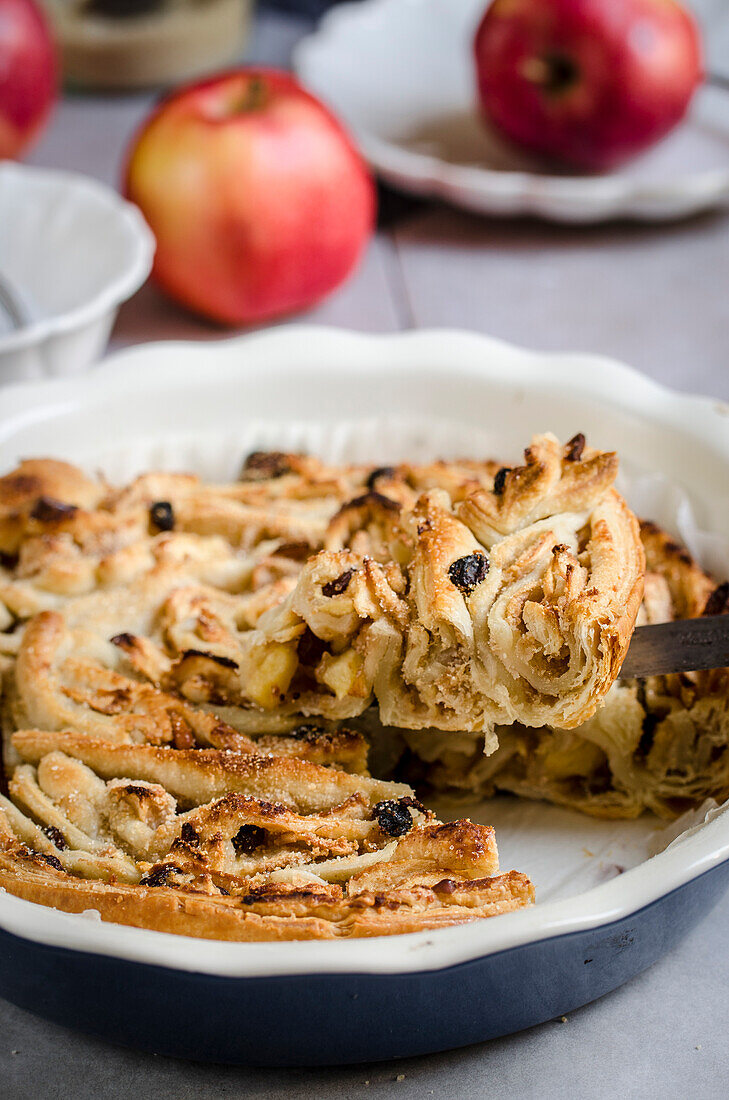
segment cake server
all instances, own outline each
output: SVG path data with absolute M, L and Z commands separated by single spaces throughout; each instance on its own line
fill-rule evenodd
M 638 627 L 634 631 L 627 654 L 621 669 L 620 678 L 642 678 L 655 675 L 729 667 L 729 614 L 719 614 Z

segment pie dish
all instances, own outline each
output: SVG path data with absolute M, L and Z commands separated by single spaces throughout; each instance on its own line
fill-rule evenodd
M 496 820 L 503 856 L 532 876 L 542 903 L 484 921 L 399 937 L 353 938 L 340 942 L 237 944 L 174 936 L 63 913 L 0 893 L 0 989 L 13 1000 L 58 1019 L 138 1045 L 200 1057 L 288 1064 L 395 1056 L 470 1042 L 535 1023 L 600 995 L 658 957 L 716 900 L 725 881 L 729 841 L 723 812 L 681 823 L 651 850 L 626 861 L 625 873 L 585 881 L 560 893 L 555 880 L 575 882 L 576 859 L 565 843 L 565 811 L 533 803 L 521 826 L 525 847 Z M 158 346 L 129 353 L 87 380 L 82 394 L 70 381 L 8 391 L 0 447 L 5 470 L 22 455 L 54 453 L 121 484 L 143 470 L 197 468 L 207 480 L 232 480 L 237 472 L 226 456 L 280 445 L 286 452 L 318 450 L 315 431 L 300 426 L 302 417 L 318 421 L 331 436 L 326 461 L 342 462 L 341 431 L 325 425 L 351 403 L 364 418 L 377 413 L 385 385 L 392 413 L 414 421 L 408 452 L 418 460 L 450 449 L 436 421 L 425 432 L 416 421 L 434 407 L 458 424 L 458 443 L 465 453 L 494 453 L 513 468 L 520 462 L 514 438 L 529 438 L 547 423 L 565 440 L 580 428 L 592 443 L 615 446 L 624 462 L 659 466 L 666 476 L 687 486 L 704 531 L 721 540 L 726 461 L 725 419 L 710 403 L 675 398 L 618 365 L 578 358 L 533 356 L 465 333 L 430 333 L 378 339 L 294 328 L 204 349 L 205 373 L 199 369 L 201 351 L 193 346 Z M 614 824 L 574 814 L 569 824 L 578 853 L 586 837 L 645 837 L 643 819 Z M 32 775 L 46 752 L 87 752 L 94 738 L 87 735 L 82 744 L 59 749 L 18 738 L 16 749 Z M 401 462 L 404 432 L 391 423 L 379 435 L 374 453 L 388 466 Z M 365 424 L 348 457 L 371 464 L 375 431 Z M 145 984 L 144 1006 L 122 994 L 111 1009 L 102 992 L 111 980 L 122 990 Z M 274 1025 L 286 1005 L 296 1006 L 283 1048 Z M 488 448 L 474 441 L 488 421 Z M 357 745 L 349 740 L 349 759 L 355 776 Z M 141 741 L 117 746 L 124 751 L 150 748 Z M 230 1029 L 223 1020 L 245 1019 L 245 1027 Z M 113 643 L 114 660 L 127 659 L 123 648 Z M 382 1005 L 396 1000 L 398 1011 L 383 1014 Z M 199 430 L 201 416 L 211 429 L 207 440 Z M 352 996 L 356 995 L 357 1028 L 352 1028 Z M 263 737 L 286 737 L 286 731 L 269 730 Z M 49 612 L 64 617 L 63 601 Z
M 441 824 L 405 784 L 366 771 L 373 740 L 398 776 L 398 755 L 430 788 L 489 796 L 498 790 L 572 806 L 597 816 L 630 818 L 649 808 L 667 818 L 729 794 L 729 672 L 723 671 L 614 684 L 635 624 L 729 610 L 729 586 L 712 581 L 681 547 L 649 520 L 640 525 L 615 488 L 618 456 L 592 448 L 580 432 L 563 445 L 551 434 L 534 437 L 519 466 L 482 458 L 391 466 L 327 464 L 311 455 L 258 450 L 246 456 L 238 481 L 213 485 L 192 474 L 149 472 L 120 487 L 56 459 L 28 459 L 0 479 L 0 582 L 3 748 L 9 798 L 0 797 L 0 883 L 11 893 L 75 912 L 95 904 L 103 919 L 211 938 L 253 940 L 365 936 L 440 927 L 515 909 L 533 902 L 533 886 L 523 874 L 500 875 L 492 829 L 464 820 Z

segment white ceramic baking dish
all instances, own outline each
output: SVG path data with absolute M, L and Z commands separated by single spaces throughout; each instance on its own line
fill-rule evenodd
M 194 1056 L 285 1064 L 385 1057 L 457 1045 L 536 1023 L 599 996 L 656 959 L 716 900 L 729 880 L 729 812 L 716 810 L 669 844 L 673 833 L 651 836 L 658 822 L 601 823 L 552 807 L 503 799 L 476 808 L 475 814 L 496 824 L 503 864 L 530 873 L 543 900 L 533 909 L 434 933 L 344 942 L 231 944 L 181 938 L 64 914 L 0 894 L 0 993 L 39 1012 L 140 1045 L 182 1054 L 177 1003 L 181 995 L 196 1002 Z M 458 424 L 458 438 L 468 449 L 475 439 L 487 440 L 490 452 L 509 461 L 536 431 L 551 430 L 564 438 L 583 430 L 594 445 L 615 447 L 628 467 L 643 468 L 642 509 L 656 484 L 655 507 L 665 511 L 666 486 L 691 502 L 707 553 L 718 561 L 729 532 L 729 408 L 714 400 L 674 394 L 619 363 L 592 356 L 531 353 L 482 336 L 446 330 L 372 337 L 331 329 L 293 326 L 213 344 L 154 343 L 117 354 L 89 375 L 0 390 L 0 470 L 9 469 L 21 455 L 52 454 L 106 469 L 113 477 L 151 465 L 196 466 L 207 476 L 221 476 L 252 445 L 326 438 L 334 454 L 359 420 L 358 446 L 365 451 L 383 416 L 408 429 L 421 455 L 439 452 Z M 141 1024 L 138 1008 L 110 1019 L 95 979 L 78 983 L 85 974 L 128 983 L 153 971 L 154 983 L 146 987 L 150 1010 Z M 404 1005 L 444 997 L 448 1012 L 416 1028 L 404 1008 L 401 1023 L 378 1023 L 376 1007 L 390 981 Z M 302 1009 L 283 1046 L 265 1033 L 264 1023 L 280 1011 L 283 987 Z M 215 1031 L 210 1012 L 245 1011 L 255 991 L 257 1008 L 243 1032 Z M 403 456 L 403 433 L 395 427 L 377 453 L 357 455 L 380 464 Z M 358 1013 L 371 1014 L 354 1042 L 341 1006 L 356 987 Z M 42 997 L 28 976 L 53 959 Z M 554 887 L 556 865 L 570 872 L 566 886 Z M 538 998 L 531 997 L 535 973 L 544 974 Z M 57 980 L 57 997 L 48 997 L 48 984 Z M 596 860 L 584 871 L 586 849 Z

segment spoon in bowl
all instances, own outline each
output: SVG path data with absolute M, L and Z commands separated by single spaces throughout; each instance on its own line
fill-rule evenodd
M 5 275 L 0 274 L 0 309 L 8 318 L 13 329 L 18 330 L 28 323 L 26 312 L 20 302 L 19 296 Z

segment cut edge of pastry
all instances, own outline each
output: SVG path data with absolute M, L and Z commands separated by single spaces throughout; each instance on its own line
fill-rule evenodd
M 298 773 L 287 758 L 255 757 L 226 750 L 187 751 L 143 745 L 110 745 L 68 733 L 18 732 L 12 739 L 23 761 L 9 782 L 12 801 L 0 795 L 0 886 L 14 895 L 69 912 L 97 911 L 103 920 L 174 933 L 231 941 L 325 939 L 386 935 L 450 926 L 515 910 L 534 902 L 533 885 L 519 872 L 500 873 L 493 828 L 466 821 L 439 823 L 406 786 L 310 765 Z
M 463 737 L 449 746 L 438 733 L 406 734 L 407 747 L 421 762 L 420 770 L 429 786 L 437 792 L 468 797 L 487 797 L 500 790 L 531 799 L 548 801 L 605 819 L 631 819 L 647 811 L 669 820 L 712 799 L 720 804 L 729 798 L 729 668 L 628 681 L 618 679 L 593 717 L 570 732 L 548 727 L 533 730 L 518 726 L 498 728 L 499 748 L 491 757 L 483 758 L 476 738 Z M 675 538 L 651 521 L 641 521 L 640 528 L 647 561 L 644 598 L 637 619 L 639 625 L 729 612 L 729 584 L 712 579 Z

